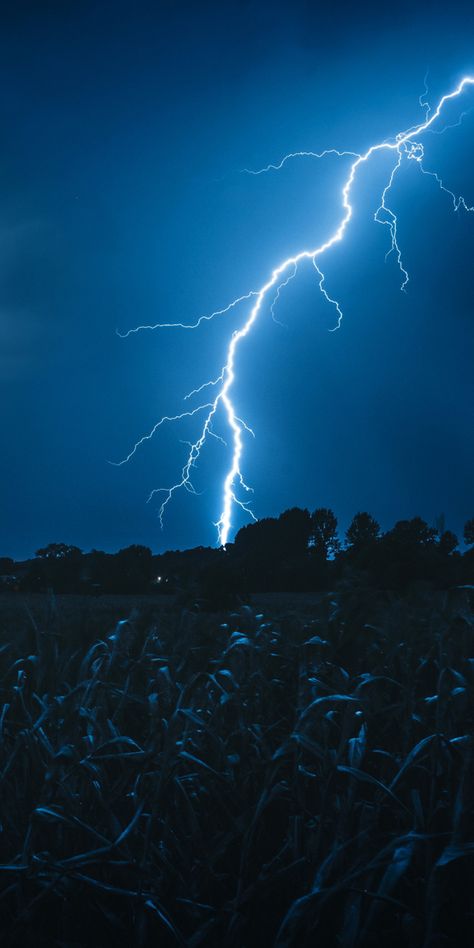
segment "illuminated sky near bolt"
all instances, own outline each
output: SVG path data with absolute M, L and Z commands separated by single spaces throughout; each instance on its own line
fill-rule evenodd
M 198 17 L 192 6 L 139 4 L 134 14 L 125 6 L 88 6 L 78 14 L 53 3 L 21 22 L 12 15 L 3 59 L 16 78 L 10 100 L 1 92 L 10 132 L 3 158 L 3 309 L 2 402 L 10 462 L 1 469 L 4 508 L 0 552 L 25 555 L 44 542 L 60 540 L 109 549 L 139 541 L 160 548 L 216 543 L 216 520 L 222 543 L 248 518 L 246 483 L 254 488 L 250 503 L 255 516 L 272 515 L 291 505 L 333 505 L 344 525 L 356 509 L 369 509 L 386 526 L 401 516 L 446 514 L 447 524 L 457 531 L 472 512 L 472 260 L 474 215 L 452 205 L 460 196 L 473 205 L 474 89 L 444 104 L 440 118 L 419 135 L 442 97 L 474 72 L 466 42 L 473 14 L 461 8 L 445 14 L 400 6 L 394 22 L 368 8 L 331 17 L 309 4 L 229 4 L 226 12 L 209 3 Z M 256 294 L 190 333 L 176 328 L 131 334 L 124 340 L 114 334 L 138 325 L 190 324 L 252 290 Z M 107 464 L 163 418 L 183 414 L 182 421 L 164 425 L 120 468 Z M 241 168 L 262 169 L 290 153 L 328 149 L 359 155 L 294 158 L 261 175 L 241 174 Z M 170 496 L 162 533 L 157 520 L 160 503 Z M 207 438 L 197 465 L 193 448 L 204 431 Z M 193 488 L 155 495 L 155 489 L 180 484 Z M 419 101 L 428 64 L 427 97 Z

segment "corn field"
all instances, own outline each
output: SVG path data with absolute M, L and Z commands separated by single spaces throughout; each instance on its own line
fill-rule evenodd
M 419 592 L 402 596 L 360 588 L 344 588 L 322 597 L 312 614 L 265 615 L 248 606 L 217 614 L 175 608 L 152 615 L 133 614 L 110 629 L 104 616 L 101 637 L 68 626 L 53 598 L 40 620 L 31 612 L 27 634 L 3 627 L 0 662 L 0 939 L 2 946 L 77 948 L 81 946 L 225 946 L 229 948 L 312 946 L 437 948 L 474 943 L 473 695 L 474 669 L 472 590 L 466 587 L 438 593 Z

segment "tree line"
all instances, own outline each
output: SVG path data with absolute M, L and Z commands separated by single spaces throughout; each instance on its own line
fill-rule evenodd
M 366 583 L 382 588 L 402 589 L 415 582 L 427 582 L 441 588 L 474 581 L 474 518 L 466 523 L 463 536 L 467 549 L 464 554 L 460 553 L 458 538 L 450 531 L 445 529 L 444 518 L 440 517 L 436 526 L 432 527 L 419 517 L 399 521 L 385 534 L 373 516 L 366 512 L 358 512 L 353 518 L 341 542 L 337 519 L 333 511 L 327 508 L 319 508 L 312 512 L 293 507 L 278 518 L 267 518 L 246 526 L 239 531 L 232 546 L 220 560 L 204 571 L 210 590 L 219 582 L 221 588 L 248 591 L 312 591 L 327 589 L 342 580 L 354 583 Z
M 96 550 L 86 553 L 74 546 L 54 542 L 37 550 L 35 558 L 20 564 L 7 557 L 0 558 L 0 573 L 3 589 L 37 592 L 51 590 L 62 593 L 174 593 L 194 587 L 204 599 L 255 591 L 315 591 L 329 588 L 338 581 L 371 584 L 381 588 L 401 589 L 414 582 L 428 582 L 439 588 L 474 582 L 474 517 L 466 523 L 463 535 L 466 551 L 460 552 L 458 538 L 445 527 L 443 516 L 432 527 L 419 517 L 398 521 L 390 530 L 383 532 L 374 517 L 365 511 L 355 514 L 341 541 L 336 514 L 329 508 L 318 508 L 312 512 L 294 506 L 277 517 L 265 518 L 240 528 L 233 543 L 222 549 L 200 547 L 154 555 L 147 546 L 132 545 L 114 554 Z

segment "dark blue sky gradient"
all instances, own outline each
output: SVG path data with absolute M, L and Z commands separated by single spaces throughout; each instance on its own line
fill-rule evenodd
M 137 542 L 158 550 L 215 543 L 226 452 L 211 441 L 193 480 L 201 496 L 177 495 L 160 533 L 156 503 L 145 504 L 150 489 L 173 483 L 185 459 L 185 440 L 198 431 L 191 422 L 165 429 L 124 468 L 111 467 L 163 415 L 181 411 L 183 394 L 219 372 L 229 336 L 245 309 L 194 332 L 167 330 L 119 339 L 114 330 L 161 321 L 189 321 L 262 284 L 280 259 L 325 239 L 341 219 L 340 192 L 348 162 L 297 160 L 279 174 L 249 178 L 238 171 L 264 165 L 290 151 L 333 147 L 362 150 L 421 119 L 418 102 L 427 65 L 432 102 L 474 68 L 472 4 L 411 4 L 320 5 L 308 2 L 144 3 L 33 2 L 2 13 L 0 107 L 2 138 L 0 153 L 0 412 L 2 428 L 0 554 L 23 557 L 52 540 L 111 550 Z M 320 297 L 314 271 L 304 266 L 282 295 L 275 326 L 267 308 L 239 350 L 235 403 L 258 437 L 246 444 L 245 479 L 254 486 L 256 516 L 276 515 L 288 506 L 332 506 L 343 529 L 357 509 L 369 509 L 387 529 L 396 519 L 420 514 L 430 522 L 443 510 L 447 526 L 461 534 L 463 521 L 474 514 L 473 481 L 474 215 L 453 214 L 449 199 L 411 166 L 398 181 L 392 200 L 410 283 L 404 296 L 394 259 L 384 262 L 389 234 L 371 221 L 388 168 L 384 156 L 365 168 L 353 193 L 354 219 L 345 241 L 323 259 L 328 291 L 339 298 L 346 314 L 340 333 L 329 333 L 333 315 Z M 458 129 L 425 137 L 426 163 L 474 204 L 474 109 Z M 452 120 L 474 104 L 474 90 L 445 114 Z

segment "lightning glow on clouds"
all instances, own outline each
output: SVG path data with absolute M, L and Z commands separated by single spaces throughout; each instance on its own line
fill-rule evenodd
M 469 109 L 463 112 L 458 121 L 439 130 L 432 128 L 447 102 L 460 96 L 468 86 L 474 86 L 474 77 L 464 76 L 453 91 L 441 98 L 433 111 L 427 100 L 427 76 L 424 92 L 418 101 L 425 112 L 424 121 L 396 135 L 394 139 L 375 144 L 363 153 L 328 149 L 318 153 L 307 151 L 287 154 L 277 163 L 246 173 L 257 175 L 280 170 L 289 160 L 306 157 L 321 159 L 330 156 L 353 159 L 341 194 L 342 217 L 336 230 L 319 246 L 303 250 L 279 263 L 262 286 L 239 297 L 223 308 L 198 318 L 194 323 L 161 323 L 138 326 L 122 334 L 122 338 L 149 329 L 179 328 L 196 330 L 204 323 L 225 315 L 245 303 L 253 301 L 250 309 L 240 328 L 233 332 L 228 344 L 225 364 L 217 377 L 205 382 L 185 396 L 185 401 L 210 388 L 218 387 L 214 398 L 176 415 L 162 417 L 147 434 L 140 438 L 117 466 L 128 463 L 141 445 L 152 438 L 161 426 L 207 412 L 195 442 L 185 442 L 189 449 L 186 461 L 177 480 L 171 487 L 152 489 L 148 501 L 158 494 L 165 494 L 158 512 L 162 527 L 166 508 L 176 493 L 182 489 L 197 495 L 191 476 L 209 436 L 228 447 L 225 441 L 212 430 L 218 411 L 224 416 L 231 444 L 230 463 L 222 485 L 221 514 L 216 524 L 219 544 L 225 547 L 231 534 L 233 509 L 239 507 L 254 519 L 248 496 L 253 490 L 245 483 L 242 468 L 245 434 L 255 435 L 252 430 L 236 413 L 232 398 L 232 390 L 236 377 L 236 359 L 240 342 L 249 334 L 267 299 L 272 317 L 281 292 L 296 275 L 299 263 L 310 260 L 317 273 L 320 291 L 327 303 L 334 307 L 337 317 L 334 329 L 340 329 L 343 313 L 338 301 L 329 296 L 325 288 L 325 276 L 320 264 L 321 257 L 342 240 L 354 213 L 350 198 L 359 168 L 379 152 L 393 153 L 394 161 L 373 220 L 388 227 L 391 243 L 387 255 L 394 254 L 401 276 L 401 289 L 405 291 L 409 280 L 398 241 L 397 216 L 388 204 L 391 189 L 404 164 L 415 160 L 422 174 L 433 178 L 440 189 L 452 199 L 454 210 L 474 211 L 463 198 L 445 186 L 437 172 L 428 170 L 423 165 L 424 147 L 418 140 L 419 136 L 432 131 L 438 134 L 461 124 Z

